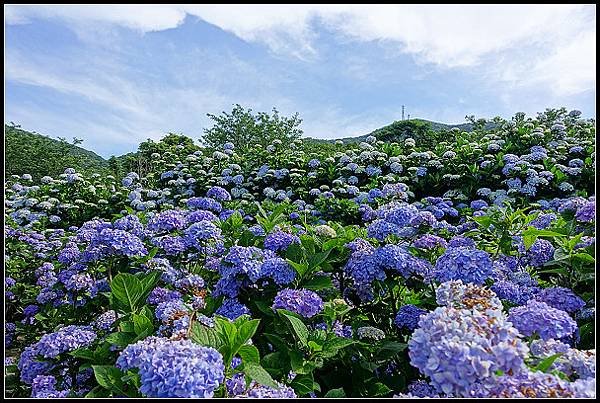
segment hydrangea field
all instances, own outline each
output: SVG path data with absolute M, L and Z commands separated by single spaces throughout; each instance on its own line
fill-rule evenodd
M 152 156 L 151 172 L 142 177 L 133 172 L 123 177 L 83 175 L 66 166 L 62 175 L 32 180 L 30 174 L 5 178 L 5 392 L 8 397 L 495 397 L 595 397 L 595 120 L 580 118 L 580 114 L 548 110 L 532 118 L 519 114 L 491 129 L 449 130 L 446 140 L 429 147 L 414 137 L 386 143 L 372 136 L 361 142 L 308 147 L 303 139 L 247 147 L 243 153 L 231 143 L 186 155 L 179 146 Z

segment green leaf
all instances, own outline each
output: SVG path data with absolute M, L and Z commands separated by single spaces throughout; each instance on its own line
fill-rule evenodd
M 314 290 L 318 290 L 333 287 L 332 282 L 330 277 L 324 276 L 314 276 L 307 282 L 303 285 L 304 288 Z
M 388 359 L 393 357 L 402 351 L 406 350 L 407 344 L 393 341 L 385 341 L 382 345 L 376 354 L 377 359 L 384 360 Z
M 559 353 L 552 355 L 542 360 L 534 369 L 538 371 L 545 372 L 550 368 L 556 359 L 560 357 L 563 353 Z
M 327 392 L 324 397 L 327 398 L 342 398 L 347 397 L 343 388 L 338 388 L 336 389 L 332 389 Z
M 197 322 L 195 322 L 192 326 L 190 338 L 197 344 L 205 346 L 214 348 L 218 350 L 221 348 L 222 344 L 221 340 L 220 340 L 216 330 Z
M 241 358 L 243 363 L 252 362 L 260 365 L 260 355 L 258 350 L 255 346 L 251 345 L 244 345 L 240 347 L 237 353 L 239 354 Z
M 308 260 L 309 269 L 312 270 L 320 266 L 327 258 L 331 252 L 331 250 L 326 250 L 326 251 L 313 254 Z
M 113 344 L 120 347 L 124 347 L 130 344 L 134 337 L 130 334 L 122 332 L 116 332 L 110 334 L 106 337 L 105 341 L 111 344 Z
M 293 332 L 303 346 L 307 346 L 308 335 L 309 333 L 308 329 L 304 323 L 299 319 L 293 316 L 284 313 L 280 310 L 278 310 L 289 322 L 293 331 Z
M 140 279 L 141 287 L 141 293 L 140 300 L 145 302 L 148 296 L 155 287 L 160 278 L 162 274 L 159 270 L 155 270 L 148 273 Z
M 581 260 L 582 262 L 589 263 L 595 263 L 595 258 L 592 256 L 586 253 L 577 253 L 573 255 L 573 259 L 574 258 Z
M 134 331 L 137 336 L 141 335 L 143 333 L 148 332 L 152 333 L 154 331 L 154 327 L 152 321 L 143 315 L 133 314 L 132 318 L 134 326 Z
M 91 360 L 95 359 L 94 358 L 94 352 L 86 348 L 80 348 L 73 351 L 69 352 L 69 356 L 70 355 L 77 358 L 81 358 Z
M 260 384 L 274 388 L 279 389 L 278 385 L 274 381 L 271 376 L 263 367 L 258 364 L 252 362 L 248 362 L 243 364 L 243 372 L 252 380 L 254 380 Z
M 287 258 L 287 262 L 295 269 L 299 276 L 300 277 L 302 277 L 308 270 L 309 269 L 308 264 L 304 263 L 297 263 Z
M 255 319 L 246 322 L 241 325 L 238 329 L 237 334 L 237 344 L 242 345 L 246 343 L 255 334 L 259 324 L 261 320 Z
M 296 391 L 297 395 L 302 396 L 306 395 L 314 390 L 313 388 L 314 382 L 312 374 L 306 374 L 302 375 L 297 375 L 289 385 Z
M 368 392 L 369 396 L 384 396 L 392 392 L 392 390 L 384 384 L 380 382 L 376 382 L 378 383 L 370 384 L 368 387 Z
M 127 313 L 135 311 L 139 300 L 142 296 L 143 290 L 142 285 L 139 279 L 133 275 L 128 273 L 118 273 L 113 279 L 110 285 L 112 295 L 117 305 L 116 308 Z
M 100 386 L 104 387 L 110 391 L 117 392 L 122 395 L 128 395 L 124 390 L 123 385 L 121 378 L 124 374 L 117 368 L 113 366 L 109 365 L 94 365 L 92 366 L 96 380 Z

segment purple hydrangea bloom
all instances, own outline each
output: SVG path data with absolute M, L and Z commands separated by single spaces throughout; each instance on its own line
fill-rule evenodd
M 250 384 L 246 393 L 239 397 L 258 398 L 278 398 L 282 399 L 297 398 L 294 390 L 290 387 L 277 382 L 279 388 L 275 389 L 267 386 L 258 384 L 254 380 Z
M 70 391 L 68 390 L 56 390 L 56 377 L 49 375 L 38 375 L 33 380 L 31 385 L 32 389 L 31 393 L 31 397 L 36 398 L 62 398 L 67 397 Z
M 527 255 L 529 259 L 529 262 L 532 266 L 539 267 L 553 258 L 555 249 L 551 242 L 544 239 L 540 239 L 538 238 L 531 246 L 527 252 Z
M 577 209 L 575 216 L 576 220 L 580 222 L 584 222 L 589 223 L 594 222 L 595 218 L 595 199 L 587 202 Z
M 271 233 L 265 238 L 264 243 L 265 248 L 272 251 L 285 250 L 293 243 L 300 243 L 299 238 L 295 235 L 287 232 L 281 231 L 276 231 Z
M 398 312 L 395 318 L 394 322 L 400 329 L 405 328 L 411 331 L 415 330 L 418 326 L 419 318 L 423 315 L 427 313 L 427 311 L 412 304 L 408 304 L 401 307 Z
M 577 330 L 577 323 L 564 311 L 552 307 L 543 302 L 533 300 L 529 300 L 526 305 L 513 308 L 509 310 L 509 319 L 513 324 L 523 335 L 528 336 L 536 334 L 545 340 L 552 338 L 559 339 L 570 336 Z
M 286 285 L 291 283 L 295 278 L 296 272 L 284 259 L 277 257 L 266 259 L 262 264 L 260 269 L 260 273 L 261 278 L 271 278 L 278 285 Z
M 456 236 L 449 240 L 448 245 L 448 247 L 475 247 L 476 245 L 474 240 L 470 238 L 461 236 Z
M 466 282 L 471 282 L 477 284 L 483 284 L 486 280 L 492 276 L 493 265 L 488 253 L 474 248 L 466 247 L 448 248 L 445 253 L 437 259 L 434 270 L 435 276 L 441 282 L 452 280 L 460 279 Z
M 212 198 L 219 201 L 227 201 L 231 200 L 231 196 L 227 190 L 221 187 L 217 186 L 213 186 L 207 191 L 206 195 L 207 197 Z
M 575 385 L 561 379 L 556 375 L 540 372 L 535 372 L 530 371 L 514 374 L 516 375 L 502 375 L 493 378 L 493 383 L 489 386 L 481 388 L 475 388 L 470 397 L 531 398 L 581 397 L 590 397 L 581 394 Z
M 539 290 L 539 288 L 526 285 L 522 285 L 509 280 L 498 280 L 492 285 L 491 290 L 495 292 L 500 299 L 505 300 L 516 305 L 524 305 L 528 300 L 532 299 Z
M 285 309 L 296 313 L 306 318 L 309 318 L 314 316 L 323 310 L 323 302 L 319 295 L 312 291 L 304 289 L 299 290 L 287 289 L 287 288 L 278 292 L 274 299 L 273 308 L 276 309 Z
M 554 308 L 559 309 L 572 314 L 585 306 L 585 302 L 570 289 L 562 287 L 550 287 L 542 290 L 535 296 L 536 300 L 547 304 Z
M 188 314 L 189 310 L 183 300 L 178 299 L 174 299 L 159 303 L 155 310 L 155 314 L 156 318 L 165 323 L 169 322 L 176 314 L 183 313 Z
M 100 315 L 94 322 L 94 324 L 98 330 L 107 330 L 111 329 L 112 325 L 116 321 L 117 317 L 116 312 L 113 310 L 109 310 Z
M 243 315 L 249 315 L 250 311 L 247 306 L 241 303 L 236 299 L 225 299 L 222 304 L 219 308 L 215 313 L 219 315 L 223 316 L 229 319 L 234 320 Z
M 53 358 L 64 352 L 71 351 L 79 348 L 88 346 L 96 340 L 97 336 L 90 326 L 84 326 L 70 325 L 62 328 L 55 332 L 44 335 L 35 345 L 35 352 L 40 355 L 46 358 Z
M 204 347 L 187 340 L 171 340 L 164 338 L 150 337 L 127 347 L 121 354 L 117 360 L 116 366 L 123 370 L 137 368 L 140 376 L 140 392 L 146 397 L 165 397 L 208 398 L 213 397 L 215 389 L 224 381 L 224 365 L 222 355 L 214 349 L 209 347 Z
M 161 302 L 165 302 L 175 300 L 180 300 L 182 296 L 178 291 L 168 289 L 160 287 L 155 287 L 152 291 L 148 297 L 147 302 L 152 305 L 157 305 L 161 303 Z
M 190 274 L 176 281 L 174 285 L 177 289 L 184 290 L 202 289 L 205 284 L 204 280 L 200 275 Z
M 498 308 L 482 309 L 469 309 L 446 306 L 437 308 L 420 319 L 419 328 L 415 330 L 408 344 L 410 363 L 431 379 L 431 385 L 441 392 L 459 397 L 468 397 L 471 385 L 477 382 L 490 382 L 497 370 L 519 373 L 524 368 L 524 359 L 528 351 L 527 345 L 518 338 L 519 334 Z
M 211 198 L 201 197 L 193 197 L 187 200 L 187 204 L 188 208 L 192 209 L 209 210 L 218 213 L 222 211 L 222 205 L 216 200 Z
M 163 232 L 168 232 L 183 229 L 186 224 L 186 220 L 185 216 L 183 212 L 178 210 L 166 210 L 155 215 L 150 219 L 147 225 L 147 229 L 156 233 Z
M 438 247 L 446 248 L 448 244 L 445 239 L 435 235 L 431 234 L 424 234 L 418 238 L 413 242 L 413 246 L 418 248 L 427 250 L 432 249 Z

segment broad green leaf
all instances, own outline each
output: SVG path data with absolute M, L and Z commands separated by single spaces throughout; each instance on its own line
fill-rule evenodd
M 558 357 L 559 358 L 562 354 L 563 353 L 558 353 L 553 355 L 552 355 L 542 360 L 535 368 L 535 370 L 543 372 L 547 372 L 547 371 L 552 365 Z
M 312 374 L 306 374 L 302 375 L 297 375 L 290 384 L 290 385 L 296 392 L 298 396 L 302 396 L 306 395 L 314 390 L 313 388 L 314 382 Z
M 292 328 L 293 332 L 303 346 L 306 346 L 309 332 L 307 327 L 301 320 L 293 316 L 283 313 L 279 311 L 289 322 Z
M 243 372 L 252 380 L 254 380 L 260 384 L 274 388 L 279 389 L 278 385 L 274 381 L 269 373 L 261 366 L 253 362 L 248 362 L 243 364 Z
M 190 339 L 196 343 L 201 345 L 214 348 L 219 350 L 222 345 L 222 343 L 218 336 L 217 331 L 214 329 L 197 322 L 192 325 Z
M 343 388 L 338 388 L 336 389 L 332 389 L 327 392 L 324 397 L 327 398 L 342 398 L 347 397 Z
M 314 276 L 308 281 L 303 285 L 304 288 L 314 290 L 318 290 L 327 288 L 331 288 L 333 286 L 332 283 L 331 278 L 326 276 Z
M 237 344 L 242 345 L 246 343 L 255 333 L 261 320 L 255 319 L 246 322 L 241 325 L 238 329 L 237 334 Z
M 116 308 L 127 313 L 135 311 L 139 300 L 142 296 L 143 290 L 142 285 L 139 279 L 133 275 L 128 273 L 118 273 L 113 279 L 110 285 L 112 294 L 117 304 Z
M 260 362 L 260 355 L 258 350 L 255 346 L 251 345 L 244 345 L 240 347 L 237 353 L 241 358 L 243 363 L 251 362 L 259 364 Z
M 133 314 L 132 318 L 134 329 L 135 334 L 139 336 L 140 334 L 150 332 L 151 334 L 154 330 L 153 322 L 147 318 L 147 317 L 143 315 Z
M 121 379 L 123 373 L 117 368 L 113 366 L 109 365 L 93 365 L 92 367 L 94 371 L 95 378 L 99 385 L 109 390 L 110 391 L 117 392 L 123 396 L 127 396 L 127 394 L 124 390 L 123 383 Z

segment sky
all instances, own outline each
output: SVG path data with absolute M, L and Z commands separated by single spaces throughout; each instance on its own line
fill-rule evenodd
M 515 5 L 509 6 L 473 5 L 314 5 L 162 5 L 56 6 L 6 5 L 5 11 L 5 120 L 52 137 L 82 138 L 84 147 L 104 157 L 135 151 L 139 143 L 149 138 L 157 140 L 169 132 L 183 133 L 197 140 L 212 123 L 207 115 L 230 111 L 236 103 L 257 112 L 277 109 L 286 117 L 299 112 L 305 137 L 336 138 L 363 135 L 401 118 L 402 104 L 411 117 L 447 123 L 463 123 L 467 114 L 478 118 L 511 117 L 518 111 L 534 116 L 548 108 L 564 107 L 582 111 L 584 117 L 595 117 L 596 5 Z

